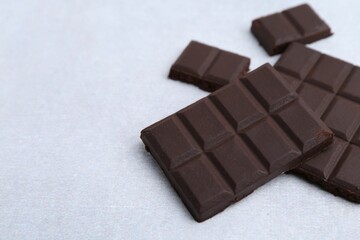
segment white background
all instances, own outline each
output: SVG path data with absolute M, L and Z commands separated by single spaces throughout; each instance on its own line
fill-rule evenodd
M 11 1 L 1 0 L 0 8 L 0 239 L 256 239 L 358 239 L 360 234 L 360 206 L 334 196 L 292 175 L 283 175 L 257 190 L 247 198 L 201 224 L 194 221 L 151 156 L 145 151 L 139 136 L 142 129 L 208 94 L 194 86 L 166 79 L 169 68 L 189 41 L 193 39 L 251 57 L 253 69 L 266 62 L 274 63 L 278 57 L 268 57 L 249 31 L 252 19 L 294 6 L 302 1 L 227 0 L 223 1 L 173 1 L 75 0 Z M 332 28 L 334 36 L 310 45 L 314 48 L 360 65 L 360 1 L 311 1 L 312 6 Z

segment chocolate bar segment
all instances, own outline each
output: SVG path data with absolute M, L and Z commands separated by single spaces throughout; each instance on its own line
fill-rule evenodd
M 282 173 L 297 166 L 309 158 L 314 154 L 322 150 L 331 143 L 333 134 L 293 92 L 287 88 L 283 78 L 270 65 L 266 64 L 246 76 L 244 80 L 236 80 L 206 97 L 170 116 L 148 127 L 141 132 L 141 138 L 148 149 L 160 166 L 193 216 L 198 221 L 204 221 L 226 208 L 230 204 L 243 198 L 260 186 Z
M 328 150 L 320 154 L 293 171 L 320 185 L 333 194 L 341 196 L 349 200 L 360 203 L 360 163 L 359 159 L 360 147 L 359 135 L 360 131 L 360 68 L 344 61 L 321 53 L 312 49 L 306 47 L 299 43 L 292 43 L 274 66 L 283 75 L 285 79 L 290 79 L 297 82 L 295 89 L 302 98 L 307 103 L 335 134 L 335 139 L 334 144 L 330 146 Z
M 283 52 L 288 45 L 293 42 L 310 43 L 332 35 L 329 27 L 314 11 L 308 4 L 304 4 L 299 6 L 288 9 L 280 13 L 277 13 L 253 20 L 251 30 L 260 43 L 265 49 L 269 55 L 274 55 Z
M 240 78 L 249 70 L 250 60 L 249 58 L 213 47 L 195 41 L 191 41 L 177 60 L 172 66 L 169 74 L 169 78 L 175 80 L 179 80 L 184 82 L 191 83 L 206 91 L 213 91 L 230 82 Z

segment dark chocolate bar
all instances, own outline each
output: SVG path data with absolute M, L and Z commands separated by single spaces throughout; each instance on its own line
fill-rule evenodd
M 148 127 L 141 132 L 141 138 L 146 146 L 160 166 L 193 216 L 198 221 L 204 221 L 226 208 L 230 204 L 240 200 L 252 192 L 257 188 L 283 172 L 292 169 L 322 150 L 332 142 L 333 134 L 319 118 L 315 116 L 308 106 L 298 98 L 297 94 L 289 90 L 281 75 L 267 63 L 249 74 L 242 80 L 236 80 L 206 97 L 170 116 Z
M 191 83 L 206 91 L 213 91 L 228 83 L 241 77 L 249 71 L 250 59 L 246 57 L 203 44 L 192 40 L 172 66 L 169 74 L 169 78 L 175 80 L 179 80 L 184 82 Z
M 311 160 L 301 165 L 295 172 L 320 185 L 335 195 L 339 195 L 351 201 L 360 202 L 360 116 L 360 68 L 351 64 L 330 56 L 308 48 L 301 44 L 297 43 L 292 43 L 274 66 L 285 77 L 292 89 L 297 91 L 302 98 L 328 126 L 335 134 L 334 144 L 325 152 L 317 156 Z
M 314 11 L 309 5 L 305 4 L 283 11 L 283 12 L 270 15 L 257 19 L 252 22 L 251 30 L 260 43 L 265 49 L 269 55 L 274 55 L 283 52 L 288 45 L 293 42 L 310 43 L 329 36 L 332 34 L 329 27 Z

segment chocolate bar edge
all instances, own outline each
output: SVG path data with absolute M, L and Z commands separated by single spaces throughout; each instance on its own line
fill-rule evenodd
M 321 188 L 326 191 L 333 194 L 334 196 L 338 196 L 342 197 L 347 200 L 356 203 L 360 203 L 360 194 L 356 194 L 356 193 L 348 189 L 344 189 L 340 188 L 335 185 L 330 183 L 323 179 L 318 177 L 310 172 L 302 168 L 300 169 L 297 168 L 290 171 L 290 173 L 291 173 L 309 182 L 310 183 L 314 183 Z
M 212 92 L 222 87 L 223 85 L 218 84 L 205 81 L 204 80 L 197 77 L 191 75 L 191 74 L 175 70 L 172 65 L 168 77 L 169 79 L 187 83 L 192 84 L 196 86 L 205 91 Z M 238 78 L 237 76 L 237 80 L 244 76 L 249 70 L 250 61 L 249 59 L 246 70 L 240 72 Z
M 253 34 L 258 42 L 260 46 L 262 46 L 269 56 L 273 56 L 281 53 L 285 51 L 286 49 L 291 43 L 296 42 L 304 44 L 308 44 L 328 37 L 332 35 L 333 35 L 330 28 L 328 30 L 318 34 L 319 35 L 315 35 L 293 41 L 290 41 L 281 45 L 275 46 L 268 46 L 266 43 L 265 38 L 266 37 L 262 36 L 262 32 L 266 32 L 268 31 L 264 28 L 262 26 L 259 22 L 260 19 L 256 19 L 252 21 L 251 29 L 250 29 Z M 259 28 L 255 26 L 258 24 Z
M 327 139 L 317 146 L 302 156 L 295 160 L 290 164 L 275 171 L 259 181 L 255 184 L 250 186 L 245 190 L 241 192 L 243 194 L 234 195 L 233 199 L 227 202 L 222 203 L 217 205 L 205 212 L 201 214 L 194 209 L 193 209 L 186 196 L 171 175 L 166 169 L 162 162 L 152 149 L 151 144 L 149 144 L 146 135 L 147 128 L 141 132 L 141 138 L 145 145 L 145 149 L 151 154 L 158 164 L 165 175 L 169 180 L 179 197 L 184 204 L 186 206 L 190 213 L 197 222 L 202 222 L 210 218 L 226 209 L 229 206 L 234 203 L 239 201 L 247 196 L 263 185 L 271 180 L 280 174 L 288 171 L 297 167 L 302 163 L 309 160 L 313 157 L 315 153 L 320 152 L 326 149 L 333 141 L 333 137 Z

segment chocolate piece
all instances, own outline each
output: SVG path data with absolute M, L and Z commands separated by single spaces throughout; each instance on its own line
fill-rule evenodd
M 213 47 L 195 41 L 191 41 L 174 64 L 172 66 L 169 75 L 170 79 L 191 83 L 206 91 L 213 91 L 228 83 L 241 77 L 249 70 L 250 60 L 249 58 Z
M 333 134 L 326 126 L 298 97 L 296 93 L 292 93 L 286 86 L 280 74 L 275 71 L 268 63 L 247 75 L 243 80 L 236 80 L 206 97 L 170 116 L 152 125 L 141 132 L 141 138 L 172 184 L 193 216 L 198 221 L 203 221 L 211 217 L 224 209 L 232 203 L 240 200 L 252 192 L 257 188 L 283 172 L 293 168 L 320 151 L 331 143 Z
M 256 19 L 252 23 L 251 30 L 260 43 L 265 49 L 269 55 L 274 55 L 283 52 L 288 45 L 292 42 L 310 43 L 329 36 L 332 34 L 329 27 L 314 11 L 309 5 L 305 4 L 286 10 L 280 13 L 277 13 Z
M 301 44 L 297 43 L 292 43 L 276 63 L 275 68 L 282 73 L 294 90 L 296 90 L 302 98 L 322 119 L 335 134 L 334 144 L 325 152 L 305 163 L 294 171 L 299 174 L 317 183 L 335 195 L 339 195 L 351 201 L 360 202 L 360 163 L 359 159 L 360 149 L 360 78 L 360 68 L 351 64 L 308 48 Z

